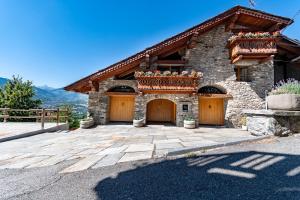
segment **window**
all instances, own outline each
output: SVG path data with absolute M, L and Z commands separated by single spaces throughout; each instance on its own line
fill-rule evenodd
M 236 81 L 246 82 L 250 82 L 249 74 L 248 69 L 249 68 L 245 67 L 238 66 L 233 70 L 235 70 L 236 76 Z
M 185 104 L 183 105 L 182 106 L 182 111 L 184 112 L 188 112 L 188 106 L 189 105 Z

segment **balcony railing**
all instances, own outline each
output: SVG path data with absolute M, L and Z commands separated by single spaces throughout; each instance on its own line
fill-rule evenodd
M 234 63 L 241 59 L 263 59 L 268 57 L 277 53 L 276 43 L 275 38 L 237 38 L 229 43 L 230 55 L 233 64 Z
M 192 92 L 196 92 L 201 74 L 193 75 L 168 75 L 170 76 L 162 75 L 158 75 L 158 76 L 154 74 L 153 75 L 141 74 L 135 76 L 138 83 L 138 89 L 142 92 L 160 92 Z

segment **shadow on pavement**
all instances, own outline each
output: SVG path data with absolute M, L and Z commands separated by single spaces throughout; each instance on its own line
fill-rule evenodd
M 215 199 L 240 199 L 244 200 L 249 199 L 260 199 L 264 200 L 269 199 L 277 199 L 300 200 L 300 156 L 284 154 L 278 154 L 252 151 L 248 152 L 225 154 L 219 154 L 207 155 L 198 157 L 184 158 L 154 163 L 142 166 L 137 166 L 135 169 L 119 173 L 115 178 L 107 178 L 98 183 L 94 189 L 99 199 L 105 200 L 128 199 L 135 200 L 139 199 L 144 200 L 153 199 L 157 200 L 164 199 L 172 200 Z

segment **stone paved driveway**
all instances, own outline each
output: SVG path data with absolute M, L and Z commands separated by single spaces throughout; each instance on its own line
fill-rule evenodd
M 152 125 L 142 128 L 135 128 L 130 125 L 106 125 L 86 130 L 80 129 L 70 132 L 63 132 L 47 133 L 26 138 L 0 143 L 0 169 L 13 168 L 28 168 L 48 166 L 57 164 L 66 160 L 79 159 L 76 163 L 63 170 L 62 172 L 71 172 L 83 170 L 90 168 L 96 168 L 113 165 L 117 163 L 139 160 L 143 160 L 158 157 L 164 157 L 169 150 L 187 147 L 198 147 L 257 138 L 251 135 L 247 132 L 236 129 L 222 128 L 209 128 L 203 127 L 196 129 L 186 129 L 177 127 L 160 125 Z

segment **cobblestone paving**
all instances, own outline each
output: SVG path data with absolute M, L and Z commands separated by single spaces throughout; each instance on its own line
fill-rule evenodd
M 66 160 L 78 159 L 78 162 L 66 168 L 61 172 L 71 172 L 84 170 L 90 168 L 96 168 L 114 165 L 117 163 L 155 158 L 160 157 L 164 157 L 168 151 L 185 147 L 198 147 L 236 141 L 251 139 L 256 137 L 252 136 L 247 132 L 236 129 L 222 128 L 211 128 L 203 127 L 196 129 L 186 129 L 177 127 L 160 125 L 152 125 L 142 128 L 135 128 L 130 125 L 107 125 L 89 129 L 80 129 L 69 132 L 63 132 L 47 133 L 26 138 L 0 143 L 0 169 L 13 168 L 26 168 L 41 167 L 55 165 Z

